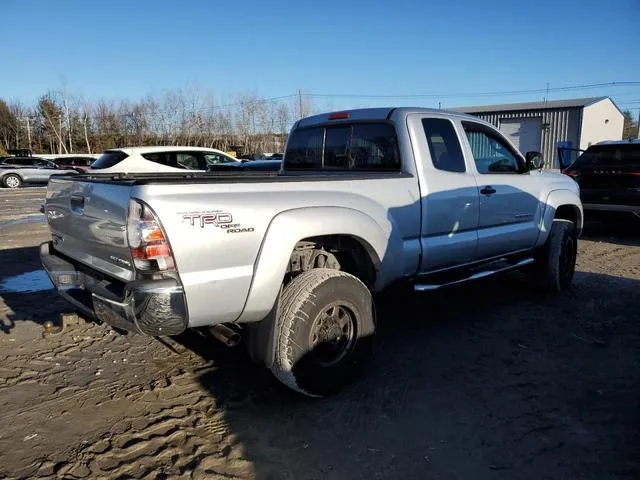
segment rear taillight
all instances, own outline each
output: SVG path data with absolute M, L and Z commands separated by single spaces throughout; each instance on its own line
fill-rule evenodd
M 149 273 L 175 270 L 175 263 L 171 249 L 161 225 L 155 214 L 149 206 L 138 200 L 130 199 L 127 223 L 127 237 L 135 268 L 141 272 Z
M 578 172 L 574 170 L 571 170 L 567 169 L 562 172 L 564 174 L 574 178 L 577 177 L 578 177 Z

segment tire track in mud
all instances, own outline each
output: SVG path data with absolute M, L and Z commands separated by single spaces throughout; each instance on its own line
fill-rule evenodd
M 182 373 L 156 382 L 137 397 L 136 403 L 145 407 L 125 416 L 107 431 L 58 463 L 64 463 L 51 475 L 40 475 L 44 478 L 58 478 L 65 475 L 81 478 L 157 478 L 160 474 L 173 478 L 246 478 L 253 468 L 248 460 L 242 458 L 242 445 L 231 436 L 222 411 L 218 409 L 214 399 L 201 389 L 192 373 Z M 118 391 L 118 396 L 132 395 L 135 388 L 127 391 Z M 56 465 L 55 461 L 49 460 L 44 466 Z
M 159 472 L 174 478 L 246 478 L 252 465 L 241 456 L 241 445 L 230 436 L 223 413 L 212 396 L 199 385 L 198 376 L 210 367 L 191 351 L 177 356 L 159 343 L 145 337 L 121 337 L 105 327 L 87 324 L 41 342 L 26 345 L 14 354 L 4 355 L 0 361 L 3 366 L 0 371 L 3 412 L 9 420 L 2 437 L 20 438 L 27 430 L 36 428 L 39 420 L 49 412 L 74 412 L 80 416 L 84 410 L 108 411 L 118 405 L 122 417 L 110 426 L 86 437 L 81 444 L 44 459 L 40 458 L 13 472 L 3 472 L 2 478 L 30 478 L 34 475 L 44 478 L 156 478 Z M 49 388 L 44 395 L 33 395 L 25 402 L 24 395 L 8 395 L 30 387 Z M 87 380 L 73 382 L 72 378 Z

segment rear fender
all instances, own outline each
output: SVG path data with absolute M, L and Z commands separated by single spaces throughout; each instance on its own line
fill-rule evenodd
M 371 256 L 376 272 L 376 282 L 373 288 L 379 290 L 392 279 L 400 275 L 402 248 L 402 242 L 391 220 L 385 218 L 383 226 L 361 211 L 342 207 L 312 207 L 285 211 L 274 217 L 267 230 L 256 261 L 251 285 L 244 309 L 237 321 L 243 323 L 260 321 L 267 316 L 274 306 L 294 248 L 297 242 L 303 239 L 316 236 L 337 234 L 350 235 L 356 238 Z
M 556 216 L 557 210 L 561 207 L 569 207 L 573 208 L 577 221 L 576 223 L 577 235 L 580 236 L 582 232 L 584 215 L 581 201 L 578 194 L 568 189 L 562 189 L 558 190 L 551 190 L 545 203 L 544 210 L 539 227 L 539 232 L 536 247 L 542 246 L 546 241 L 550 232 L 553 221 Z

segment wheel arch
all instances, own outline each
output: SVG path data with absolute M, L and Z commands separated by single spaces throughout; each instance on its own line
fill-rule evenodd
M 397 276 L 402 264 L 398 261 L 394 261 L 401 253 L 402 243 L 396 228 L 387 220 L 383 225 L 361 211 L 343 207 L 311 207 L 285 211 L 274 217 L 266 232 L 255 263 L 253 276 L 243 311 L 237 321 L 241 323 L 257 322 L 263 319 L 271 310 L 277 299 L 292 253 L 299 242 L 336 236 L 352 239 L 366 252 L 375 272 L 375 280 L 371 288 L 375 290 L 381 289 L 391 279 Z
M 561 219 L 570 220 L 575 223 L 577 236 L 581 236 L 584 220 L 584 216 L 582 204 L 578 194 L 568 189 L 552 190 L 549 194 L 545 203 L 544 210 L 539 230 L 539 234 L 536 247 L 543 246 L 549 235 L 552 223 L 554 219 Z

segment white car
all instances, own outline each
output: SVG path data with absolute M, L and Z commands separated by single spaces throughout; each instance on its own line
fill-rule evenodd
M 217 149 L 198 147 L 176 146 L 152 146 L 150 147 L 130 147 L 105 150 L 101 156 L 92 164 L 89 171 L 98 170 L 102 173 L 161 172 L 178 172 L 186 170 L 205 171 L 209 165 L 226 164 L 241 164 L 239 160 Z

